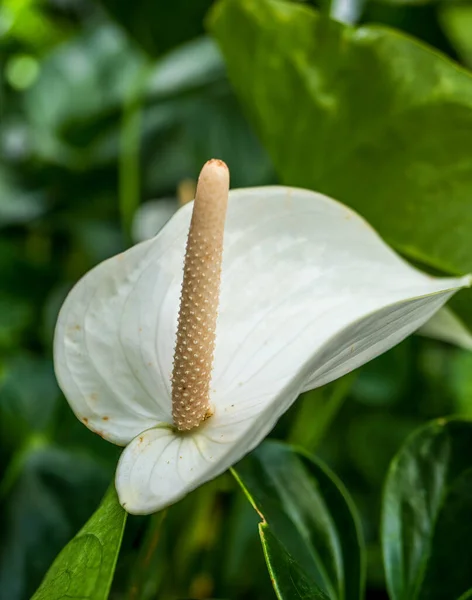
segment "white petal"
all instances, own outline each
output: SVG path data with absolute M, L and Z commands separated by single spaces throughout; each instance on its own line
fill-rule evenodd
M 453 311 L 446 307 L 444 307 L 434 314 L 432 318 L 428 321 L 416 332 L 421 335 L 442 341 L 448 342 L 466 350 L 472 350 L 472 335 L 470 331 L 456 315 Z
M 359 216 L 341 204 L 313 192 L 276 187 L 270 188 L 255 189 L 236 192 L 231 198 L 228 217 L 216 356 L 214 369 L 215 405 L 225 402 L 220 396 L 234 400 L 256 390 L 277 390 L 280 385 L 273 380 L 288 381 L 298 375 L 304 378 L 303 389 L 319 386 L 366 362 L 391 347 L 427 321 L 456 290 L 470 284 L 470 278 L 433 278 L 418 271 L 397 256 Z M 253 225 L 248 224 L 249 214 Z
M 415 270 L 393 253 L 361 218 L 341 204 L 313 192 L 279 187 L 238 190 L 231 193 L 228 211 L 212 396 L 214 415 L 196 431 L 181 437 L 167 428 L 168 448 L 162 445 L 163 429 L 152 429 L 144 434 L 146 452 L 141 456 L 140 436 L 134 440 L 122 455 L 117 474 L 117 489 L 129 512 L 148 512 L 162 508 L 228 468 L 259 443 L 301 391 L 320 386 L 348 372 L 390 348 L 426 322 L 456 290 L 470 284 L 470 279 L 436 279 Z M 179 444 L 179 469 L 167 470 L 163 478 L 160 470 Z M 190 219 L 189 207 L 184 207 L 166 229 L 186 229 L 179 224 Z M 169 303 L 160 318 L 175 322 L 175 308 Z M 174 282 L 177 289 L 167 293 L 176 299 L 181 282 L 178 277 Z
M 184 216 L 156 237 L 100 264 L 80 280 L 70 293 L 61 309 L 56 328 L 54 344 L 54 359 L 56 375 L 61 388 L 75 413 L 88 427 L 114 443 L 126 444 L 142 431 L 159 423 L 171 421 L 170 377 L 182 267 L 183 250 L 188 226 L 188 218 Z
M 128 511 L 134 514 L 147 514 L 170 505 L 196 486 L 203 476 L 208 479 L 212 478 L 212 473 L 220 465 L 219 447 L 201 435 L 176 435 L 169 427 L 158 427 L 146 431 L 135 438 L 127 447 L 123 453 L 117 471 L 116 486 L 122 506 Z M 227 450 L 226 446 L 220 447 Z
M 117 470 L 115 482 L 121 504 L 131 514 L 149 514 L 169 506 L 203 483 L 219 475 L 235 462 L 234 457 L 236 452 L 238 458 L 245 454 L 260 441 L 260 431 L 257 427 L 251 429 L 252 436 L 248 436 L 245 421 L 237 423 L 220 415 L 215 421 L 209 420 L 192 433 L 178 434 L 169 426 L 159 426 L 145 431 L 139 435 L 126 447 L 121 456 Z M 246 448 L 242 448 L 238 445 L 242 438 L 250 445 Z M 232 416 L 238 417 L 236 407 Z

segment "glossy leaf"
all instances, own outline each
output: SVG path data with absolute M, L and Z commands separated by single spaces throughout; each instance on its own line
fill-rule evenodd
M 259 530 L 268 567 L 272 583 L 275 589 L 278 598 L 290 600 L 329 600 L 329 598 L 303 570 L 287 551 L 283 545 L 272 532 L 266 523 L 259 523 Z
M 213 12 L 210 24 L 225 56 L 230 77 L 284 184 L 310 188 L 330 195 L 355 208 L 398 250 L 422 263 L 450 273 L 469 272 L 472 268 L 472 205 L 470 201 L 472 176 L 472 77 L 440 54 L 398 32 L 374 25 L 352 28 L 327 19 L 307 6 L 271 0 L 221 0 Z M 460 314 L 472 322 L 469 291 L 455 302 Z
M 472 548 L 470 541 L 472 534 L 472 522 L 470 518 L 472 507 L 472 422 L 459 420 L 437 420 L 422 428 L 409 438 L 391 464 L 384 492 L 382 522 L 382 540 L 388 589 L 392 600 L 430 600 L 457 599 L 468 592 L 472 592 Z
M 350 498 L 339 480 L 325 467 L 311 457 L 286 445 L 267 441 L 238 465 L 233 472 L 253 505 L 263 520 L 260 531 L 267 562 L 279 598 L 321 598 L 353 600 L 362 598 L 364 582 L 363 543 L 354 507 Z
M 109 594 L 126 520 L 126 514 L 118 502 L 113 484 L 109 489 L 99 507 L 75 538 L 63 549 L 53 564 L 32 600 L 61 600 L 69 598 L 79 598 L 83 600 L 106 600 Z

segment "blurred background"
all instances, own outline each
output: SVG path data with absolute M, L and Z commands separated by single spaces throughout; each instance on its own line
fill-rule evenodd
M 0 600 L 26 600 L 34 592 L 55 556 L 93 512 L 113 475 L 119 449 L 92 434 L 74 418 L 54 379 L 51 350 L 55 320 L 61 303 L 73 283 L 95 264 L 155 232 L 181 203 L 192 196 L 192 186 L 204 161 L 212 157 L 222 158 L 230 165 L 233 188 L 277 182 L 271 163 L 245 118 L 227 80 L 223 60 L 214 42 L 205 35 L 204 18 L 211 0 L 135 0 L 2 0 L 0 7 L 0 419 Z M 273 434 L 317 453 L 345 482 L 360 511 L 369 551 L 368 579 L 369 599 L 386 598 L 378 539 L 380 492 L 389 461 L 407 434 L 427 419 L 451 414 L 472 415 L 472 355 L 435 341 L 414 337 L 352 375 L 304 397 L 285 415 Z M 129 519 L 111 597 L 116 600 L 195 598 L 274 598 L 257 533 L 258 517 L 228 474 L 201 488 L 162 515 Z M 424 40 L 466 66 L 472 66 L 472 5 L 462 3 L 386 4 L 373 2 L 357 7 L 362 21 L 387 23 Z

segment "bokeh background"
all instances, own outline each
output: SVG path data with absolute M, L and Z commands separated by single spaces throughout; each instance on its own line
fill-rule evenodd
M 2 0 L 0 7 L 0 229 L 0 600 L 26 600 L 34 592 L 55 556 L 93 512 L 113 476 L 119 450 L 91 433 L 74 418 L 54 379 L 51 350 L 55 320 L 62 300 L 75 281 L 94 265 L 153 232 L 189 194 L 202 164 L 210 157 L 223 158 L 231 168 L 233 188 L 278 182 L 270 161 L 247 122 L 227 80 L 224 62 L 216 45 L 205 33 L 204 18 L 211 0 L 102 0 Z M 273 434 L 316 453 L 343 479 L 360 511 L 369 551 L 368 599 L 386 598 L 378 537 L 380 491 L 390 459 L 406 436 L 418 425 L 433 417 L 455 414 L 472 416 L 472 355 L 438 342 L 414 336 L 351 376 L 305 396 L 284 416 Z M 115 600 L 195 598 L 274 598 L 257 533 L 257 516 L 229 474 L 206 485 L 162 515 L 129 519 L 111 597 Z M 464 3 L 389 4 L 371 2 L 359 8 L 362 20 L 389 24 L 422 39 L 466 66 L 472 66 L 472 6 Z

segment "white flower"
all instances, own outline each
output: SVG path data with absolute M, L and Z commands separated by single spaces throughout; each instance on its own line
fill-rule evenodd
M 174 370 L 174 408 L 172 401 L 172 374 L 185 250 L 193 204 L 183 206 L 158 235 L 97 266 L 74 287 L 61 310 L 55 334 L 55 369 L 61 388 L 78 418 L 107 440 L 125 446 L 117 469 L 116 485 L 121 503 L 130 513 L 151 513 L 172 504 L 196 487 L 220 474 L 260 443 L 301 392 L 318 387 L 346 374 L 390 348 L 425 323 L 458 289 L 470 285 L 471 277 L 438 279 L 422 273 L 399 258 L 357 214 L 334 200 L 310 191 L 277 186 L 238 190 L 230 192 L 224 234 L 222 275 L 211 382 L 206 407 L 202 381 L 200 415 L 189 431 L 180 431 L 174 424 L 177 402 L 184 411 L 186 384 L 181 384 L 182 371 Z M 226 166 L 214 160 L 205 166 L 207 175 L 224 180 Z M 212 299 L 218 286 L 210 283 Z M 206 360 L 211 360 L 212 350 L 207 348 Z

